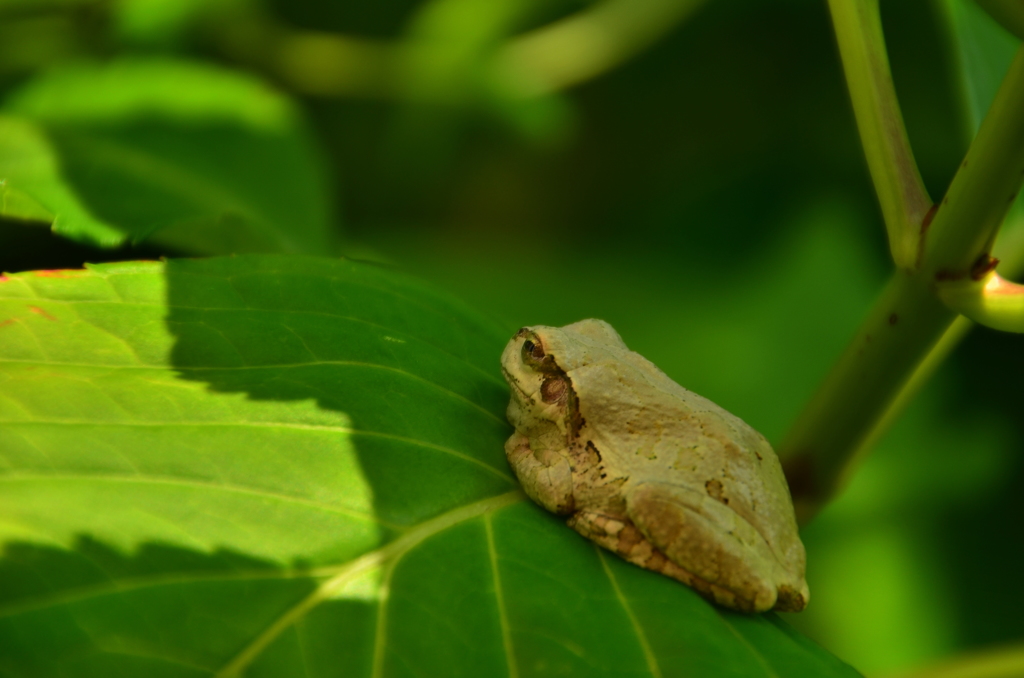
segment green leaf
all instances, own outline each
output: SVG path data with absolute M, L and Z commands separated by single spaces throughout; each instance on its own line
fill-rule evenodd
M 249 4 L 249 0 L 123 0 L 111 8 L 117 35 L 128 43 L 171 46 L 185 41 L 188 31 L 205 20 L 210 21 L 233 10 L 237 11 Z
M 853 676 L 857 673 L 792 630 L 775 615 L 743 615 L 714 607 L 684 586 L 606 554 L 523 497 L 504 460 L 506 390 L 497 359 L 512 329 L 494 327 L 451 299 L 388 269 L 346 261 L 280 256 L 249 256 L 206 260 L 108 264 L 81 271 L 40 271 L 4 277 L 0 285 L 0 602 L 0 674 L 39 676 L 522 676 Z
M 977 4 L 981 7 L 1006 30 L 1020 38 L 1024 39 L 1024 6 L 1013 0 L 976 0 Z
M 952 33 L 955 39 L 956 55 L 965 94 L 968 121 L 972 135 L 976 132 L 989 108 L 1016 52 L 1020 48 L 1021 40 L 1003 27 L 994 18 L 1014 20 L 1001 12 L 1011 11 L 1019 18 L 1021 12 L 1001 2 L 979 4 L 964 0 L 946 0 Z M 993 252 L 1003 262 L 1000 271 L 1003 275 L 1018 275 L 1024 263 L 1024 196 L 1018 195 L 1009 210 Z M 993 15 L 988 16 L 982 7 Z
M 1014 55 L 1021 41 L 1001 27 L 974 2 L 963 0 L 946 0 L 953 35 L 958 52 L 956 56 L 961 72 L 971 133 L 975 133 L 991 104 Z
M 76 208 L 77 199 L 59 183 L 53 183 L 52 178 L 57 172 L 53 155 L 44 134 L 34 125 L 29 122 L 0 116 L 0 191 L 0 214 L 14 219 L 53 222 L 54 214 L 31 197 L 49 191 L 50 195 L 48 202 L 55 210 L 61 210 L 66 206 Z M 16 188 L 10 179 L 17 172 Z M 117 236 L 114 232 L 103 234 L 108 238 Z M 97 228 L 105 228 L 101 223 Z
M 57 233 L 83 243 L 109 248 L 152 237 L 156 244 L 195 254 L 250 252 L 334 253 L 330 202 L 313 145 L 297 111 L 283 96 L 248 76 L 214 67 L 179 60 L 119 60 L 105 65 L 81 64 L 66 66 L 34 79 L 10 96 L 1 111 L 17 119 L 0 119 L 0 185 L 37 203 Z M 25 214 L 5 207 L 1 214 L 25 219 Z

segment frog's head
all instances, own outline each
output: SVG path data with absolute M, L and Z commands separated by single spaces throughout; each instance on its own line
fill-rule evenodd
M 576 395 L 570 379 L 557 356 L 548 349 L 560 343 L 556 335 L 562 331 L 557 328 L 536 326 L 521 328 L 507 345 L 502 356 L 502 371 L 511 388 L 511 397 L 507 413 L 510 423 L 521 433 L 531 439 L 557 437 L 563 441 L 568 439 L 578 431 L 579 419 Z
M 576 438 L 584 422 L 581 415 L 576 378 L 585 379 L 586 368 L 615 358 L 610 353 L 620 354 L 628 350 L 615 330 L 605 320 L 587 319 L 563 327 L 531 326 L 520 329 L 507 345 L 502 356 L 502 371 L 511 388 L 511 398 L 507 413 L 509 421 L 518 431 L 532 440 L 544 438 L 543 446 L 553 450 L 557 444 L 551 437 L 557 436 L 563 444 Z

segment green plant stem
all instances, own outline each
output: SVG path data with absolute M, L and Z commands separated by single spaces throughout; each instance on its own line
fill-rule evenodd
M 828 0 L 844 70 L 868 166 L 881 207 L 893 258 L 898 268 L 911 270 L 917 259 L 920 227 L 932 204 L 925 188 L 911 150 L 892 80 L 884 40 L 877 0 Z
M 839 470 L 835 483 L 835 487 L 842 487 L 859 459 L 876 444 L 939 367 L 974 326 L 973 322 L 962 315 L 952 323 L 899 390 L 887 408 L 853 449 L 847 452 L 849 459 Z M 1004 260 L 1000 266 L 1010 275 L 1016 275 L 1024 271 L 1024 216 L 1018 213 L 1009 217 L 996 244 L 995 253 Z M 798 454 L 787 460 L 787 475 L 798 481 L 797 470 L 806 478 L 808 470 L 813 469 L 813 461 L 800 459 Z M 802 493 L 797 500 L 803 522 L 812 517 L 826 497 L 816 502 Z M 813 432 L 804 430 L 802 434 L 808 441 Z M 795 426 L 790 434 L 791 438 L 799 433 Z M 800 443 L 787 440 L 783 446 Z M 779 447 L 784 454 L 788 447 Z
M 962 315 L 954 321 L 906 382 L 883 415 L 861 442 L 858 450 L 851 455 L 854 460 L 862 453 L 871 450 L 934 373 L 976 324 Z M 1005 221 L 994 250 L 995 254 L 1002 260 L 1000 267 L 1010 275 L 1017 275 L 1024 271 L 1024 209 L 1009 214 Z M 845 469 L 846 475 L 855 467 L 855 463 L 848 463 Z M 842 475 L 837 483 L 842 486 L 846 476 Z
M 958 311 L 1003 329 L 1024 329 L 1024 289 L 995 277 L 989 251 L 1024 177 L 1024 47 L 1015 58 L 984 121 L 931 224 L 920 230 L 920 244 L 911 267 L 900 266 L 843 355 L 797 420 L 780 448 L 800 522 L 808 521 L 842 485 L 849 472 L 970 325 L 958 320 Z M 884 129 L 874 124 L 858 124 L 870 164 L 890 165 L 872 173 L 885 211 L 885 186 L 879 184 L 879 176 L 897 182 L 907 178 L 895 165 L 914 167 L 913 158 L 885 157 Z M 853 2 L 831 1 L 840 42 L 857 42 L 856 33 L 878 31 L 876 1 Z M 873 90 L 848 76 L 855 110 L 871 107 L 863 101 L 874 97 Z M 894 259 L 900 248 L 893 246 Z
M 596 77 L 622 63 L 666 35 L 702 4 L 704 0 L 605 0 L 568 17 L 496 44 L 479 69 L 489 81 L 487 88 L 513 98 L 528 98 L 549 94 Z M 352 96 L 393 99 L 410 98 L 407 73 L 409 62 L 433 62 L 448 49 L 443 42 L 419 44 L 416 40 L 395 41 L 359 38 L 335 33 L 289 29 L 260 14 L 238 15 L 215 39 L 232 58 L 259 65 L 287 83 L 294 91 L 319 96 Z
M 510 84 L 509 90 L 522 98 L 552 93 L 590 79 L 624 62 L 665 35 L 702 4 L 704 0 L 606 0 L 578 13 L 511 40 L 499 50 L 494 66 L 499 77 Z
M 920 265 L 923 275 L 948 280 L 982 277 L 977 271 L 978 262 L 986 262 L 995 237 L 1024 180 L 1024 45 L 1018 51 L 981 126 L 933 219 L 926 235 Z
M 779 448 L 800 523 L 809 520 L 840 486 L 842 477 L 866 442 L 877 437 L 873 432 L 896 402 L 918 368 L 956 318 L 956 314 L 939 301 L 927 281 L 905 271 L 897 270 L 847 348 L 822 385 L 809 402 Z
M 843 487 L 857 465 L 857 461 L 874 447 L 904 411 L 928 381 L 975 325 L 966 317 L 958 317 L 948 328 L 907 380 L 889 406 L 860 443 L 851 456 L 851 461 L 846 464 L 837 482 L 839 487 Z
M 950 282 L 938 286 L 939 298 L 950 308 L 978 323 L 994 329 L 1011 332 L 1024 333 L 1024 287 L 1005 280 L 994 272 L 977 281 L 971 280 Z

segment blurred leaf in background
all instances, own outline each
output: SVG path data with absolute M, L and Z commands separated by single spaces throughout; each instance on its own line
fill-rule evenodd
M 6 97 L 0 120 L 0 170 L 6 179 L 2 190 L 14 208 L 4 208 L 6 216 L 51 221 L 54 231 L 73 240 L 105 248 L 152 239 L 155 245 L 190 254 L 260 252 L 329 253 L 335 250 L 331 205 L 318 156 L 300 116 L 288 100 L 251 77 L 198 63 L 150 59 L 64 66 L 41 75 Z

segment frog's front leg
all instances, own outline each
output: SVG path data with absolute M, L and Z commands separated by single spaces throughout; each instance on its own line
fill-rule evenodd
M 614 518 L 589 510 L 580 510 L 570 517 L 567 524 L 582 535 L 606 549 L 610 550 L 629 562 L 643 568 L 671 577 L 689 586 L 708 599 L 733 608 L 737 608 L 737 602 L 733 594 L 698 577 L 678 565 L 652 544 L 628 518 Z
M 516 432 L 505 443 L 506 455 L 509 463 L 527 495 L 550 512 L 560 515 L 572 513 L 575 507 L 571 466 L 567 456 L 553 451 L 543 451 L 536 453 L 531 449 L 528 437 Z

